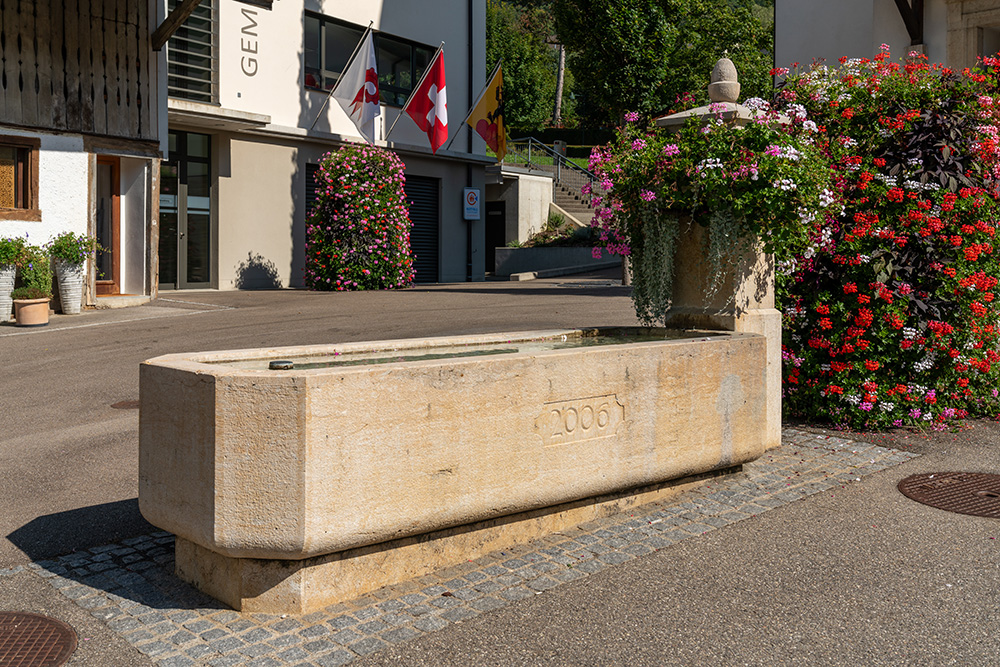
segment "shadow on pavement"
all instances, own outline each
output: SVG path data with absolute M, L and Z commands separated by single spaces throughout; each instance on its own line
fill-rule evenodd
M 35 561 L 114 542 L 127 538 L 150 533 L 157 530 L 141 516 L 137 498 L 133 498 L 40 516 L 10 533 L 7 537 L 11 543 Z

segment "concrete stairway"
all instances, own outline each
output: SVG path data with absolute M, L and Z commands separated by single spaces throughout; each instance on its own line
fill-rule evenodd
M 585 197 L 580 191 L 580 187 L 566 178 L 562 182 L 556 181 L 556 167 L 549 165 L 533 165 L 533 168 L 550 173 L 553 177 L 553 202 L 584 225 L 590 225 L 595 213 L 589 203 L 589 196 Z
M 554 203 L 571 215 L 584 225 L 590 225 L 594 216 L 594 212 L 589 203 L 589 198 L 585 200 L 583 196 L 578 190 L 574 191 L 564 185 L 557 183 L 553 183 L 553 199 Z

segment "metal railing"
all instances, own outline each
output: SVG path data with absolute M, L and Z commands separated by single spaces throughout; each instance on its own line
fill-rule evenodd
M 593 173 L 570 160 L 549 146 L 531 137 L 517 139 L 507 141 L 507 152 L 503 162 L 507 165 L 521 166 L 546 172 L 552 174 L 554 182 L 571 191 L 581 194 L 583 202 L 590 206 L 590 195 L 581 193 L 583 186 L 589 183 L 592 193 L 599 194 L 599 180 Z

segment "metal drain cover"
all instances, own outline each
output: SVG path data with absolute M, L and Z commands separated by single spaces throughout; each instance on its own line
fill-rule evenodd
M 897 487 L 901 493 L 920 503 L 948 511 L 976 516 L 1000 518 L 1000 474 L 962 472 L 938 472 L 914 475 L 901 480 Z
M 61 621 L 37 614 L 16 612 L 0 612 L 0 665 L 7 667 L 57 667 L 64 664 L 76 649 L 77 639 L 75 632 L 67 625 Z

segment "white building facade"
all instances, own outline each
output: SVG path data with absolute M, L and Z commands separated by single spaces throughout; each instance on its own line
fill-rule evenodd
M 26 237 L 29 244 L 42 245 L 63 232 L 94 235 L 103 248 L 88 266 L 84 302 L 93 305 L 102 297 L 134 296 L 141 303 L 155 290 L 155 211 L 163 102 L 157 80 L 165 62 L 152 48 L 151 35 L 163 14 L 163 0 L 81 0 L 69 12 L 64 2 L 42 0 L 34 3 L 10 2 L 0 5 L 0 25 L 5 36 L 0 47 L 0 237 Z
M 914 49 L 924 53 L 932 63 L 940 62 L 954 68 L 972 66 L 978 56 L 995 55 L 1000 49 L 1000 0 L 844 0 L 775 0 L 775 65 L 788 68 L 795 62 L 807 68 L 815 59 L 833 67 L 841 57 L 856 58 L 873 57 L 883 43 L 889 45 L 893 56 L 901 58 Z
M 464 221 L 463 189 L 484 187 L 484 167 L 491 162 L 483 141 L 461 122 L 485 82 L 485 0 L 440 0 L 429 4 L 399 0 L 274 0 L 270 8 L 225 0 L 204 0 L 167 44 L 168 152 L 162 167 L 159 203 L 158 285 L 161 290 L 191 288 L 246 289 L 302 286 L 305 252 L 305 220 L 313 199 L 313 173 L 323 153 L 363 138 L 340 106 L 327 95 L 368 24 L 374 29 L 381 98 L 381 115 L 376 121 L 375 144 L 395 151 L 405 164 L 406 188 L 413 228 L 411 234 L 418 282 L 450 282 L 484 279 L 483 221 Z M 449 131 L 456 141 L 432 154 L 427 136 L 406 116 L 387 134 L 439 43 L 444 42 Z

